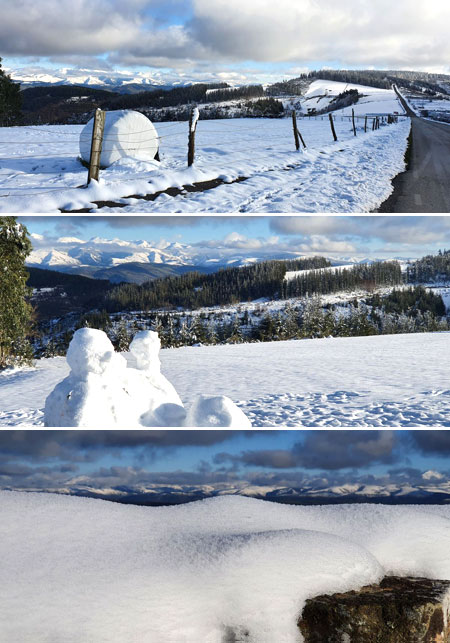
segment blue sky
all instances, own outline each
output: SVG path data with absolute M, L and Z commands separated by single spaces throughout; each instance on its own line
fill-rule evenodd
M 344 484 L 417 485 L 430 487 L 450 481 L 450 431 L 283 431 L 199 431 L 12 431 L 0 431 L 0 488 L 38 490 L 78 489 L 83 486 L 98 489 L 120 488 L 131 492 L 152 485 L 210 486 L 215 487 L 225 484 L 238 487 L 247 485 L 283 487 L 287 486 L 321 488 Z
M 370 256 L 377 258 L 401 257 L 412 258 L 450 248 L 450 218 L 443 216 L 259 216 L 177 216 L 171 217 L 97 216 L 29 216 L 20 218 L 27 226 L 30 232 L 44 235 L 43 245 L 50 248 L 55 246 L 59 237 L 74 236 L 83 240 L 98 237 L 109 239 L 116 238 L 129 241 L 135 240 L 179 242 L 216 249 L 224 247 L 247 254 L 254 252 L 271 254 L 284 251 L 296 251 L 308 254 L 322 254 L 333 257 Z
M 84 0 L 22 0 L 18 3 L 4 3 L 0 25 L 1 53 L 8 69 L 29 69 L 40 70 L 60 68 L 117 71 L 123 70 L 153 74 L 161 80 L 170 82 L 180 77 L 196 80 L 228 80 L 232 82 L 268 82 L 297 75 L 302 71 L 324 67 L 402 69 L 420 69 L 439 72 L 449 72 L 450 48 L 447 29 L 450 19 L 450 8 L 446 0 L 398 0 L 394 4 L 388 0 L 347 0 L 344 4 L 331 0 L 245 0 L 99 0 L 95 4 Z

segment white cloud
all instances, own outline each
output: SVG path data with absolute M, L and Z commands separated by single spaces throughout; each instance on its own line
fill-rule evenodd
M 442 480 L 446 477 L 444 475 L 438 472 L 432 470 L 428 470 L 430 471 L 427 471 L 422 474 L 422 478 L 427 481 L 434 480 Z
M 353 65 L 412 66 L 440 65 L 447 68 L 450 55 L 448 28 L 450 20 L 450 5 L 444 0 L 438 0 L 432 3 L 425 0 L 376 0 L 346 0 L 345 4 L 330 0 L 279 0 L 275 3 L 271 0 L 200 0 L 194 0 L 195 17 L 192 28 L 198 40 L 221 55 L 238 60 L 285 61 L 324 60 L 350 61 Z
M 341 253 L 356 253 L 357 251 L 355 245 L 346 241 L 337 241 L 323 235 L 312 235 L 308 241 L 300 244 L 299 248 L 302 252 L 309 253 L 324 253 L 328 254 Z
M 192 0 L 192 13 L 186 0 L 99 0 L 95 3 L 83 0 L 18 0 L 10 3 L 3 3 L 0 36 L 3 55 L 52 57 L 61 60 L 68 56 L 108 55 L 111 62 L 120 65 L 141 65 L 175 67 L 188 70 L 195 64 L 208 64 L 209 72 L 224 71 L 217 68 L 227 63 L 248 61 L 292 63 L 293 68 L 304 68 L 310 61 L 337 62 L 342 66 L 371 66 L 389 68 L 424 68 L 444 71 L 449 69 L 450 49 L 448 26 L 450 19 L 450 4 L 445 0 L 396 0 L 348 0 L 344 3 L 327 0 L 244 0 Z
M 404 250 L 409 247 L 420 246 L 429 243 L 438 243 L 442 249 L 447 248 L 450 244 L 450 217 L 442 216 L 378 216 L 356 216 L 342 217 L 338 216 L 296 217 L 274 217 L 271 221 L 271 229 L 276 232 L 287 235 L 319 235 L 332 235 L 336 239 L 354 242 L 355 239 L 364 240 L 380 240 L 386 243 L 385 249 L 390 250 L 389 244 L 394 243 L 395 247 Z

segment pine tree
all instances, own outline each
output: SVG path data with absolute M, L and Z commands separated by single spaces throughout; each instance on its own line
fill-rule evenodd
M 217 333 L 216 324 L 214 320 L 210 320 L 207 325 L 206 336 L 206 340 L 208 344 L 212 345 L 216 345 L 219 341 L 218 335 Z
M 168 317 L 166 326 L 163 337 L 163 346 L 170 348 L 177 346 L 176 331 L 173 316 L 169 314 Z
M 227 336 L 226 343 L 231 344 L 238 344 L 243 342 L 243 338 L 242 333 L 239 317 L 236 315 L 228 327 L 228 331 Z
M 31 289 L 26 286 L 28 274 L 25 268 L 25 261 L 31 250 L 31 243 L 29 239 L 27 229 L 16 221 L 16 217 L 0 217 L 0 369 L 10 365 L 29 363 L 32 357 L 32 351 L 28 338 L 31 332 L 33 310 L 29 300 Z
M 201 344 L 205 342 L 207 337 L 207 333 L 205 325 L 203 321 L 199 315 L 193 315 L 192 319 L 189 331 L 190 331 L 190 344 Z
M 13 82 L 9 75 L 8 75 L 2 70 L 1 59 L 0 57 L 0 126 L 9 126 L 17 124 L 20 120 L 21 116 L 21 104 L 20 85 Z
M 129 350 L 129 346 L 131 342 L 132 338 L 131 334 L 127 327 L 126 321 L 122 318 L 119 323 L 117 331 L 113 343 L 116 350 L 120 352 L 127 351 Z

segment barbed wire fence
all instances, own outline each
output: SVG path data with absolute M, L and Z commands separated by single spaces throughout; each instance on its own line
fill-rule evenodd
M 332 139 L 337 143 L 340 135 L 336 128 L 336 123 L 347 123 L 351 125 L 354 136 L 377 130 L 384 126 L 397 123 L 407 115 L 393 113 L 356 115 L 353 109 L 351 114 L 336 113 L 305 114 L 292 109 L 289 116 L 292 122 L 293 146 L 296 151 L 306 150 L 309 143 L 302 134 L 302 124 L 313 121 L 329 119 Z M 2 160 L 55 159 L 63 159 L 69 161 L 72 157 L 67 154 L 67 144 L 79 144 L 79 136 L 53 131 L 47 126 L 29 126 L 17 128 L 26 131 L 41 132 L 46 136 L 38 141 L 12 140 L 0 140 L 0 168 Z M 142 149 L 142 143 L 158 140 L 158 150 L 155 160 L 160 161 L 159 146 L 168 139 L 185 139 L 187 146 L 187 166 L 191 167 L 195 162 L 199 116 L 197 107 L 193 107 L 190 114 L 188 133 L 169 131 L 180 127 L 180 122 L 156 122 L 159 132 L 156 136 L 142 138 L 142 134 L 148 134 L 148 130 L 136 131 L 122 134 L 127 153 Z M 20 188 L 12 188 L 20 196 L 36 196 L 60 191 L 85 188 L 94 180 L 98 181 L 102 170 L 100 162 L 102 152 L 114 152 L 118 147 L 108 147 L 108 137 L 103 137 L 107 111 L 97 109 L 94 116 L 89 162 L 85 163 L 79 158 L 87 168 L 87 180 L 79 185 L 71 186 L 65 184 L 38 191 L 27 192 Z M 264 141 L 270 141 L 270 154 L 277 149 L 287 151 L 286 139 L 281 143 L 276 144 L 280 139 L 280 133 L 268 134 L 266 124 L 261 122 L 256 125 L 236 126 L 235 122 L 243 122 L 240 117 L 225 119 L 212 119 L 217 125 L 217 129 L 209 128 L 201 134 L 209 136 L 213 134 L 223 135 L 235 134 L 241 137 L 244 132 L 260 131 L 264 136 Z M 214 140 L 214 147 L 225 151 L 250 153 L 252 161 L 264 160 L 269 162 L 271 157 L 268 151 L 263 154 L 256 154 L 250 150 L 248 145 L 236 147 L 228 141 L 224 142 Z M 63 166 L 58 170 L 46 170 L 36 167 L 39 175 L 60 175 L 65 171 Z M 19 153 L 2 157 L 2 146 L 12 146 L 19 148 Z M 37 153 L 35 149 L 39 145 L 51 145 L 51 151 Z M 129 183 L 131 179 L 115 178 L 115 183 Z M 0 194 L 0 198 L 7 198 L 12 196 L 10 187 L 9 194 Z M 271 116 L 263 111 L 260 118 L 267 118 Z M 21 153 L 21 148 L 26 150 L 29 146 L 30 152 Z M 277 120 L 290 120 L 285 118 Z

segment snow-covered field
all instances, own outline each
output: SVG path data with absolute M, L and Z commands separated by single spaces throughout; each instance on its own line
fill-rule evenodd
M 53 495 L 2 491 L 0 495 L 0 556 L 2 569 L 0 627 L 4 642 L 17 643 L 222 643 L 244 640 L 250 643 L 299 643 L 303 640 L 296 625 L 306 599 L 324 593 L 353 590 L 380 580 L 388 574 L 450 579 L 450 508 L 441 506 L 415 506 L 349 505 L 316 507 L 285 506 L 237 496 L 216 498 L 174 507 L 153 508 L 121 505 L 100 500 Z
M 85 188 L 87 171 L 78 160 L 81 125 L 0 128 L 0 212 L 56 212 L 60 209 L 73 210 L 83 208 L 97 209 L 91 202 L 109 200 L 125 204 L 123 208 L 102 208 L 102 212 L 254 212 L 364 212 L 373 210 L 392 193 L 391 179 L 404 169 L 404 157 L 410 125 L 409 119 L 403 118 L 398 124 L 385 126 L 376 131 L 363 132 L 363 121 L 358 121 L 358 135 L 355 139 L 348 118 L 336 114 L 337 143 L 333 142 L 327 116 L 310 119 L 299 119 L 299 127 L 307 145 L 307 151 L 295 152 L 291 119 L 232 119 L 200 121 L 197 129 L 195 165 L 188 170 L 186 161 L 188 128 L 187 122 L 157 123 L 156 128 L 161 139 L 161 162 L 127 157 L 115 162 L 110 168 L 101 171 L 100 180 Z M 158 191 L 217 178 L 223 179 L 228 183 L 203 192 L 185 193 L 175 197 L 163 193 L 153 202 L 137 199 L 122 199 L 127 196 L 152 194 Z M 245 182 L 229 183 L 239 177 L 250 177 Z
M 199 394 L 228 396 L 239 405 L 255 427 L 281 426 L 294 427 L 395 427 L 450 426 L 450 392 L 449 377 L 450 333 L 425 333 L 417 334 L 305 340 L 267 343 L 193 347 L 161 350 L 162 372 L 175 387 L 184 405 L 188 408 Z M 29 368 L 0 372 L 0 426 L 42 425 L 44 401 L 57 383 L 68 375 L 69 370 L 64 357 L 38 360 L 34 369 Z
M 389 90 L 349 83 L 326 80 L 315 80 L 310 86 L 304 97 L 301 100 L 302 109 L 306 112 L 310 109 L 321 110 L 328 108 L 333 99 L 344 92 L 351 90 L 357 90 L 361 96 L 357 103 L 351 106 L 335 112 L 336 117 L 340 114 L 351 115 L 353 109 L 356 116 L 371 114 L 403 114 L 404 110 L 401 106 L 393 89 Z

